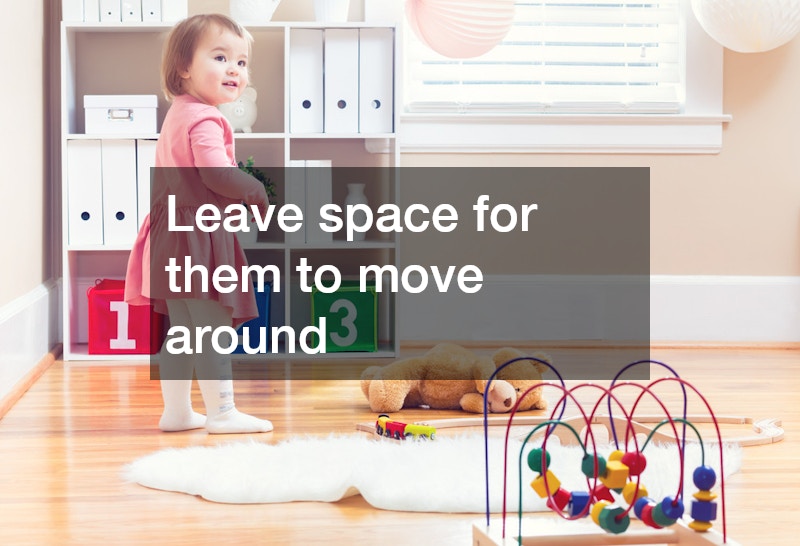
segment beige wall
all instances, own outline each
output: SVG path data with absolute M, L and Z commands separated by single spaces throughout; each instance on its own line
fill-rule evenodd
M 402 165 L 629 166 L 651 167 L 651 262 L 653 274 L 700 275 L 800 275 L 800 135 L 796 129 L 800 121 L 800 69 L 800 38 L 772 52 L 748 55 L 725 51 L 724 108 L 734 119 L 725 129 L 723 151 L 718 155 L 482 155 L 405 154 Z M 10 2 L 10 15 L 0 19 L 0 44 L 14 54 L 7 56 L 8 69 L 0 95 L 2 105 L 0 144 L 0 220 L 4 235 L 0 240 L 0 254 L 5 257 L 0 278 L 0 307 L 52 277 L 57 268 L 49 258 L 53 246 L 49 238 L 48 211 L 52 200 L 47 192 L 47 141 L 50 137 L 50 115 L 46 110 L 45 38 L 56 40 L 55 32 L 45 25 L 44 9 L 57 9 L 58 1 Z M 311 0 L 284 0 L 275 16 L 280 19 L 311 18 Z M 228 11 L 228 0 L 190 0 L 190 12 Z M 413 195 L 413 188 L 405 188 L 406 195 Z M 54 78 L 58 67 L 49 67 Z M 351 13 L 358 14 L 360 6 L 356 5 Z
M 0 20 L 0 47 L 5 53 L 3 83 L 0 89 L 0 191 L 0 254 L 3 258 L 0 268 L 0 307 L 35 288 L 51 276 L 49 255 L 50 245 L 46 223 L 42 221 L 49 202 L 46 190 L 47 171 L 46 140 L 49 134 L 45 126 L 45 93 L 44 0 L 4 3 L 4 15 Z

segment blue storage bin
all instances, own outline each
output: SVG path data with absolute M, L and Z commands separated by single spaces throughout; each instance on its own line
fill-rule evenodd
M 259 316 L 243 324 L 236 330 L 239 337 L 239 343 L 237 347 L 234 351 L 234 354 L 246 354 L 243 347 L 243 334 L 244 328 L 250 328 L 249 336 L 250 340 L 249 347 L 260 347 L 262 340 L 262 334 L 259 328 L 264 327 L 266 328 L 264 335 L 266 337 L 265 346 L 267 352 L 270 352 L 270 306 L 271 282 L 264 282 L 263 291 L 258 291 L 258 286 L 255 282 L 252 288 L 254 289 Z

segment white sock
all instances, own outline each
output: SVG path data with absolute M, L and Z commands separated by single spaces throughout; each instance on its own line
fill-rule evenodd
M 206 379 L 198 380 L 205 404 L 208 416 L 205 423 L 206 430 L 212 434 L 241 433 L 259 433 L 274 430 L 271 422 L 238 411 L 235 406 L 233 391 L 233 381 L 229 379 Z
M 159 422 L 159 428 L 163 431 L 172 432 L 196 429 L 205 427 L 206 417 L 192 410 L 191 396 L 192 380 L 194 363 L 190 355 L 173 355 L 166 350 L 166 340 L 159 353 L 159 368 L 161 380 L 161 388 L 164 405 L 163 413 Z M 189 319 L 188 309 L 178 301 L 169 301 L 170 320 L 178 324 L 186 324 Z
M 206 417 L 194 411 L 191 404 L 191 387 L 192 383 L 191 379 L 166 379 L 160 381 L 164 406 L 164 410 L 159 422 L 159 428 L 163 431 L 172 432 L 203 428 L 206 424 Z
M 207 415 L 205 427 L 208 432 L 214 434 L 237 433 L 255 433 L 268 432 L 273 429 L 272 423 L 240 412 L 235 408 L 232 375 L 232 367 L 230 355 L 218 354 L 211 345 L 210 336 L 205 336 L 201 351 L 195 353 L 195 368 Z M 230 326 L 232 322 L 230 309 L 224 307 L 214 300 L 185 300 L 192 324 L 208 325 L 214 328 L 221 326 Z

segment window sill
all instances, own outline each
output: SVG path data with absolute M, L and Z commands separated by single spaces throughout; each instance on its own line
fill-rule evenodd
M 402 114 L 398 136 L 400 151 L 404 153 L 570 153 L 593 154 L 717 154 L 722 150 L 722 126 L 731 120 L 731 115 L 676 115 L 554 114 L 505 115 L 491 114 Z

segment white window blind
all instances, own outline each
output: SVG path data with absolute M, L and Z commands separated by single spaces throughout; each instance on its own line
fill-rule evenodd
M 470 59 L 452 59 L 441 56 L 420 42 L 409 28 L 405 34 L 405 107 L 408 112 L 611 113 L 679 113 L 683 99 L 682 56 L 682 20 L 680 0 L 659 0 L 632 2 L 616 0 L 516 1 L 514 24 L 502 43 L 484 55 Z

